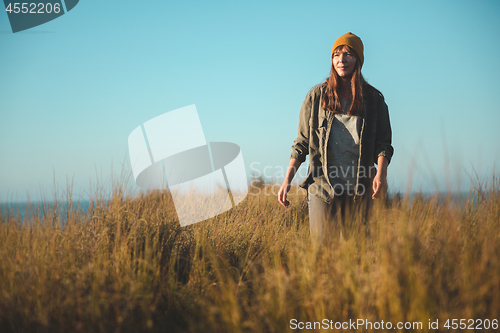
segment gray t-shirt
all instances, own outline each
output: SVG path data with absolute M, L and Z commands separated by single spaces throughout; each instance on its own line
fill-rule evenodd
M 344 194 L 353 193 L 355 188 L 358 162 L 360 141 L 358 129 L 360 118 L 357 116 L 347 116 L 351 104 L 351 100 L 341 100 L 342 109 L 345 114 L 335 114 L 332 124 L 328 144 L 328 151 L 327 155 L 328 171 L 331 183 L 335 190 L 335 194 Z

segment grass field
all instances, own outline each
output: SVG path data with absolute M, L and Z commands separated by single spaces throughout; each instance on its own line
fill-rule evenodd
M 250 195 L 234 209 L 207 221 L 181 228 L 170 195 L 166 192 L 152 192 L 136 198 L 127 198 L 118 187 L 110 200 L 95 199 L 87 211 L 52 212 L 42 219 L 32 218 L 23 222 L 14 216 L 2 215 L 0 222 L 0 332 L 291 332 L 292 323 L 320 322 L 326 319 L 340 323 L 361 319 L 372 322 L 391 322 L 394 332 L 429 331 L 429 322 L 439 321 L 439 331 L 450 331 L 442 326 L 450 319 L 465 319 L 468 327 L 474 319 L 474 327 L 500 319 L 500 185 L 495 177 L 489 184 L 478 185 L 470 194 L 476 200 L 458 204 L 450 199 L 438 202 L 437 196 L 418 196 L 377 200 L 367 226 L 362 226 L 356 216 L 346 222 L 342 239 L 334 235 L 320 248 L 311 245 L 304 193 L 291 196 L 292 205 L 287 210 L 279 205 L 270 185 L 258 184 L 252 187 Z M 398 322 L 422 323 L 422 329 L 395 329 Z M 355 331 L 386 331 L 362 326 Z M 352 326 L 342 331 L 353 331 Z

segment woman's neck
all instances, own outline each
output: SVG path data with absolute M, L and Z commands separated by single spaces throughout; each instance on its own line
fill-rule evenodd
M 348 100 L 352 99 L 351 81 L 350 78 L 340 78 L 340 86 L 338 92 L 339 98 L 344 99 L 348 99 Z

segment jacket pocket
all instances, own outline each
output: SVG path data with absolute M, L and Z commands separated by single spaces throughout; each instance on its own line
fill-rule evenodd
M 309 119 L 309 126 L 313 129 L 317 129 L 328 126 L 327 125 L 327 118 L 323 116 L 319 116 L 316 122 L 316 119 L 312 118 Z
M 318 120 L 318 128 L 326 128 L 327 126 L 327 118 L 322 116 L 320 116 Z
M 326 117 L 321 117 L 321 115 L 318 119 L 317 136 L 318 136 L 320 145 L 323 143 L 326 137 L 328 121 Z

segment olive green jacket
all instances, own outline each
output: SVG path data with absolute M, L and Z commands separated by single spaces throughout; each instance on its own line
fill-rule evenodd
M 292 147 L 291 159 L 296 159 L 303 163 L 309 154 L 309 166 L 307 178 L 299 185 L 328 203 L 333 202 L 334 192 L 329 177 L 325 177 L 327 170 L 328 139 L 330 135 L 334 113 L 322 109 L 321 101 L 327 85 L 321 84 L 311 89 L 303 103 L 300 111 L 299 120 L 298 135 Z M 361 119 L 358 129 L 360 140 L 360 151 L 357 170 L 356 193 L 353 197 L 356 202 L 356 197 L 367 195 L 371 197 L 373 177 L 376 173 L 375 164 L 379 156 L 385 156 L 390 163 L 394 150 L 391 144 L 392 134 L 387 106 L 382 95 L 370 85 L 364 89 L 364 108 L 360 115 Z

